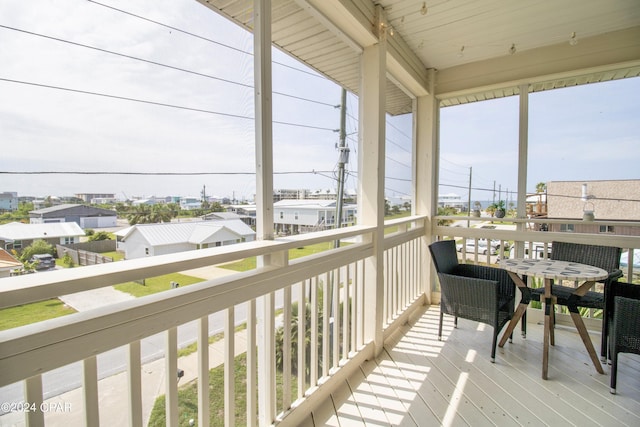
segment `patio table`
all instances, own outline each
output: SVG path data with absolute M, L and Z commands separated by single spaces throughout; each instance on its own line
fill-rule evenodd
M 530 300 L 530 289 L 520 276 L 529 276 L 543 278 L 545 290 L 544 297 L 544 312 L 545 318 L 543 331 L 543 349 L 542 378 L 547 380 L 548 372 L 548 358 L 549 344 L 554 345 L 553 325 L 551 315 L 555 299 L 552 294 L 552 281 L 569 280 L 583 283 L 577 287 L 573 294 L 577 296 L 583 296 L 598 281 L 608 277 L 608 273 L 603 269 L 579 263 L 547 259 L 516 258 L 500 260 L 500 267 L 506 270 L 522 293 L 522 299 L 501 340 L 498 345 L 502 348 L 506 341 L 525 312 Z M 598 373 L 604 374 L 603 370 L 581 316 L 576 313 L 571 313 L 572 319 Z

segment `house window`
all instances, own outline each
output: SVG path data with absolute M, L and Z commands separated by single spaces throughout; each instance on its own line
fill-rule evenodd
M 145 249 L 145 255 L 147 255 L 148 257 L 149 253 L 149 249 L 147 246 Z
M 75 242 L 75 238 L 73 237 L 65 237 L 64 239 L 64 243 L 65 245 L 74 244 Z
M 561 232 L 573 232 L 574 230 L 574 224 L 561 224 L 560 229 Z
M 13 242 L 13 248 L 16 249 L 21 249 L 22 247 L 22 242 L 21 240 L 17 240 Z
M 284 214 L 283 211 L 280 211 L 279 214 L 279 218 L 282 219 L 284 218 Z
M 602 233 L 614 234 L 615 230 L 614 231 L 614 226 L 608 225 L 600 225 L 599 228 L 599 232 Z
M 294 219 L 297 220 L 298 220 L 298 212 L 294 212 Z

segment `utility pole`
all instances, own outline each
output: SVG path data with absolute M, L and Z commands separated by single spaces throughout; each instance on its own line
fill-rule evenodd
M 338 168 L 338 188 L 337 193 L 335 227 L 340 228 L 342 224 L 342 218 L 345 177 L 345 164 L 348 163 L 349 149 L 346 145 L 346 89 L 342 88 L 340 119 L 340 140 L 338 148 L 339 153 Z M 336 249 L 340 244 L 338 239 L 335 244 Z

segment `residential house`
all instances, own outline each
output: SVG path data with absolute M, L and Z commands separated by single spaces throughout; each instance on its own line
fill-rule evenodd
M 4 249 L 0 248 L 0 278 L 9 277 L 14 270 L 20 270 L 23 266 L 23 264 L 13 256 L 9 252 Z
M 0 212 L 5 211 L 13 211 L 17 210 L 19 205 L 19 201 L 17 192 L 2 192 L 0 195 Z
M 86 203 L 90 203 L 94 204 L 101 203 L 93 200 L 116 200 L 114 193 L 78 193 L 73 196 L 80 199 Z
M 548 231 L 554 231 L 584 233 L 595 233 L 621 235 L 640 235 L 640 229 L 627 223 L 640 219 L 640 179 L 635 180 L 564 181 L 551 181 L 547 183 L 548 211 L 548 218 L 556 220 L 564 219 L 571 220 L 564 223 L 553 221 L 548 224 Z M 586 212 L 588 218 L 590 212 L 596 220 L 608 221 L 607 224 L 583 220 Z
M 117 213 L 113 210 L 105 209 L 79 204 L 65 204 L 36 210 L 30 212 L 30 224 L 61 223 L 65 223 L 74 222 L 84 229 L 89 228 L 104 228 L 117 226 Z
M 174 253 L 219 246 L 224 246 L 242 242 L 255 240 L 255 232 L 239 219 L 228 219 L 228 220 L 151 224 L 139 224 L 120 230 L 115 233 L 117 237 L 117 250 L 124 253 L 126 259 L 132 259 Z
M 322 230 L 335 227 L 336 209 L 337 200 L 282 200 L 274 203 L 274 225 L 276 233 L 283 234 L 296 234 L 305 232 Z M 357 206 L 353 204 L 346 204 L 343 206 L 342 225 L 354 224 Z
M 20 250 L 30 245 L 36 240 L 43 240 L 55 246 L 57 244 L 64 245 L 76 243 L 80 243 L 80 238 L 86 234 L 84 232 L 77 223 L 73 222 L 46 223 L 40 224 L 26 224 L 15 222 L 7 224 L 0 225 L 0 247 L 9 250 L 13 249 Z

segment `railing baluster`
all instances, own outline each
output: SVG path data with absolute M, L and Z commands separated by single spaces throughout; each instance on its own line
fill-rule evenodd
M 98 385 L 97 364 L 96 356 L 93 356 L 83 360 L 83 397 L 84 403 L 85 423 L 89 426 L 99 425 Z
M 166 331 L 165 366 L 165 415 L 167 426 L 178 426 L 178 421 L 179 417 L 178 410 L 177 375 L 178 371 L 177 362 L 177 327 L 172 327 Z
M 234 361 L 235 353 L 235 337 L 234 330 L 235 308 L 232 306 L 226 309 L 226 313 L 224 325 L 224 414 L 225 426 L 230 427 L 235 425 L 235 365 Z
M 304 395 L 304 391 L 306 388 L 306 331 L 306 285 L 309 281 L 309 289 L 311 285 L 310 281 L 304 280 L 299 283 L 298 308 L 297 354 L 298 356 L 297 370 L 298 380 L 298 399 L 301 399 Z
M 257 341 L 256 336 L 256 299 L 251 299 L 247 304 L 247 356 L 247 397 L 246 401 L 247 407 L 247 426 L 252 427 L 257 427 L 257 416 L 258 410 L 257 401 L 257 356 L 256 345 Z
M 310 314 L 311 312 L 310 325 L 311 332 L 310 341 L 310 360 L 311 366 L 309 367 L 310 371 L 310 387 L 316 386 L 318 382 L 318 313 L 317 290 L 318 277 L 314 277 L 311 286 L 310 295 L 311 293 Z
M 323 311 L 322 334 L 322 378 L 329 376 L 329 362 L 330 354 L 329 349 L 330 327 L 329 329 L 331 312 L 330 311 L 330 304 L 331 298 L 330 285 L 335 286 L 331 283 L 332 277 L 332 272 L 326 272 L 322 287 L 323 291 L 322 302 L 323 306 L 322 313 Z
M 332 309 L 333 317 L 333 330 L 331 344 L 333 352 L 332 361 L 332 367 L 336 369 L 338 365 L 340 345 L 340 319 L 341 315 L 339 307 L 339 289 L 341 284 L 340 275 L 340 270 L 339 268 L 334 271 L 333 295 Z
M 347 360 L 349 355 L 350 331 L 351 331 L 350 324 L 351 319 L 350 316 L 350 306 L 352 302 L 349 297 L 351 288 L 350 279 L 350 265 L 347 265 L 344 269 L 344 284 L 342 289 L 343 293 L 342 299 L 343 301 L 343 308 L 342 321 L 343 325 L 342 338 L 342 345 L 343 349 L 342 354 L 342 359 Z
M 198 326 L 198 380 L 197 384 L 198 392 L 198 426 L 206 427 L 209 426 L 210 413 L 209 404 L 210 399 L 209 378 L 209 316 L 205 316 L 199 319 Z
M 131 427 L 141 427 L 143 423 L 142 406 L 141 366 L 141 350 L 140 341 L 138 340 L 129 344 L 128 348 L 127 363 L 128 388 L 129 410 L 129 422 Z
M 44 411 L 39 410 L 43 402 L 43 395 L 42 378 L 40 374 L 25 380 L 25 404 L 29 405 L 29 409 L 33 408 L 37 410 L 31 410 L 26 413 L 26 424 L 30 427 L 44 427 Z
M 282 347 L 283 359 L 283 382 L 282 387 L 283 391 L 282 410 L 284 411 L 290 408 L 291 404 L 291 364 L 292 344 L 291 339 L 292 313 L 292 293 L 291 286 L 285 286 L 283 293 L 283 326 L 284 330 Z

